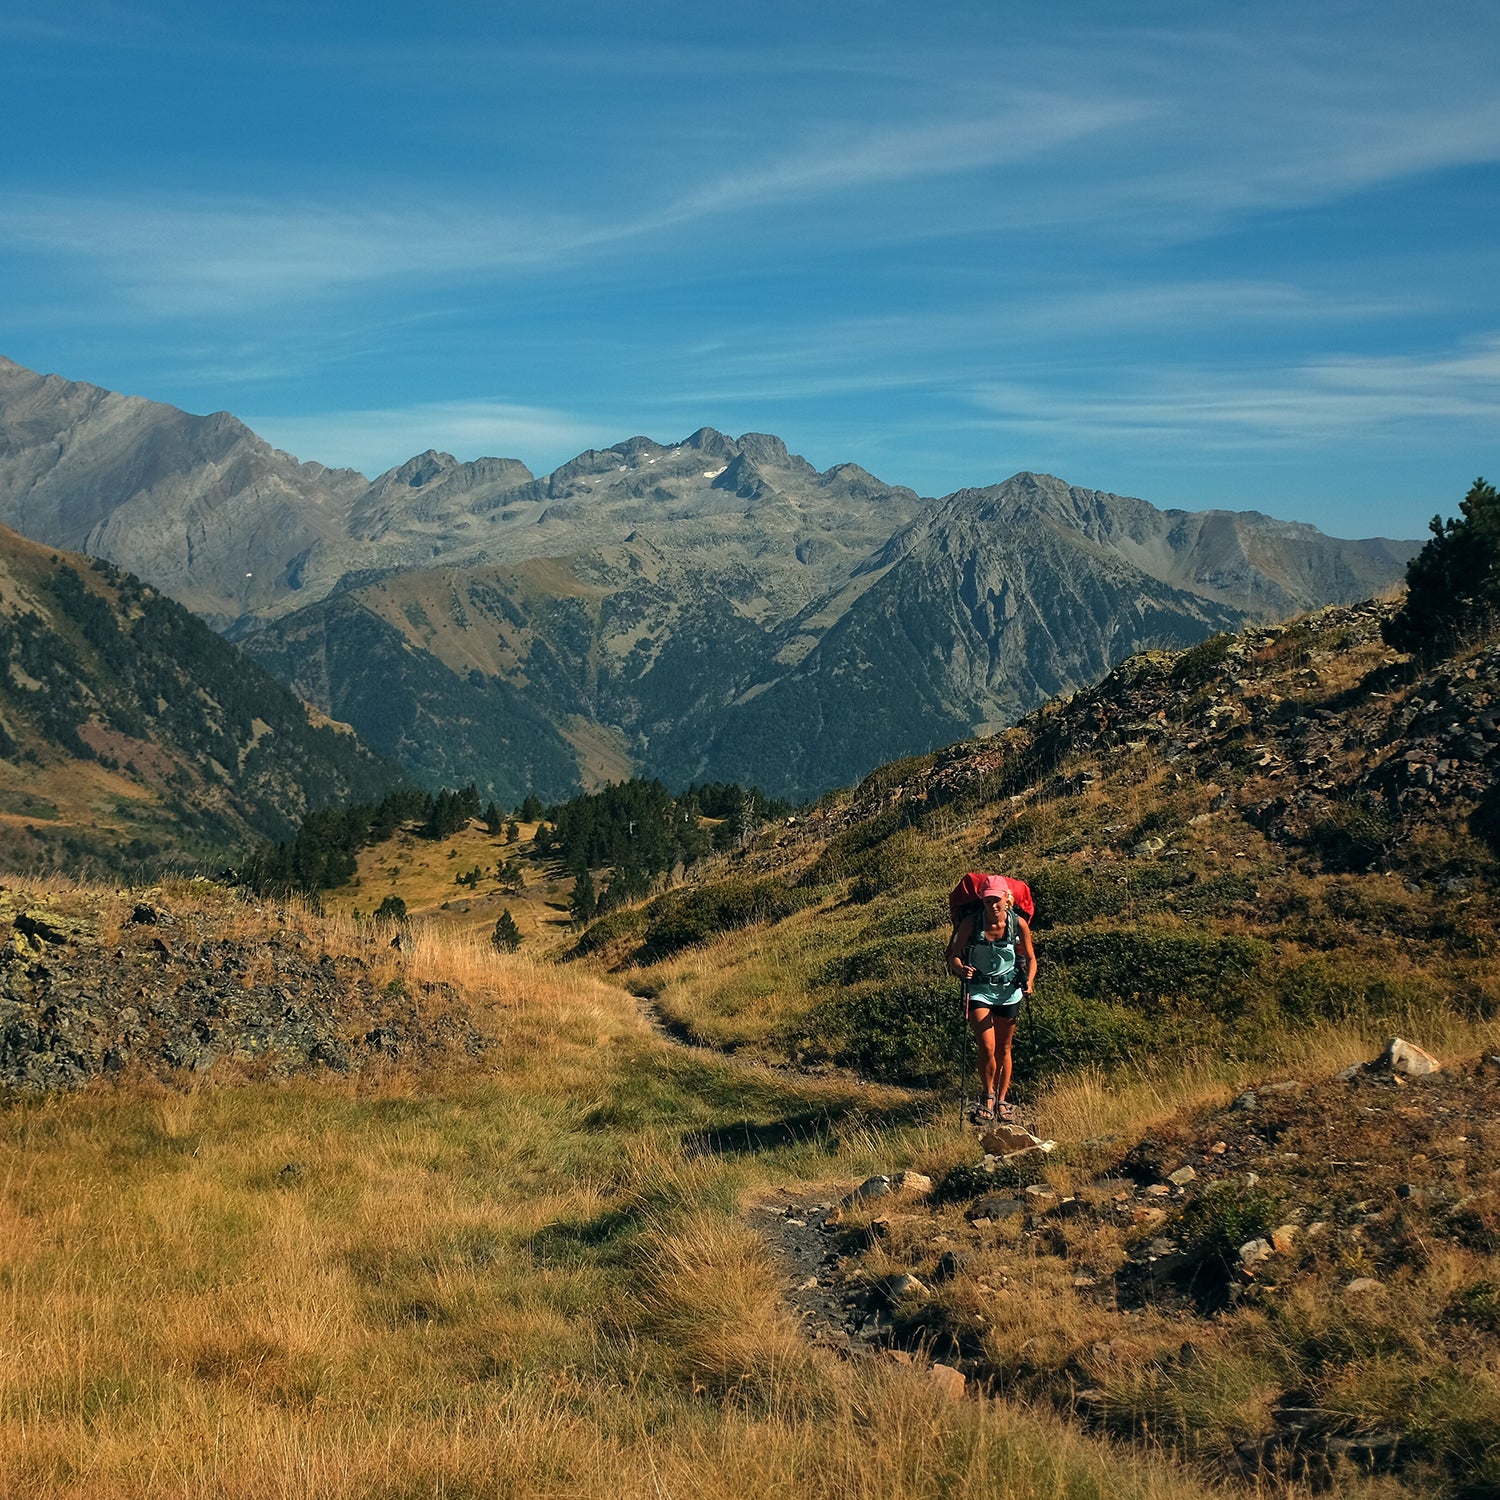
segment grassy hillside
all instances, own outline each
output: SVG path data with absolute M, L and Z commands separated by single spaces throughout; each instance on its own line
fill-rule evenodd
M 39 546 L 0 528 L 0 867 L 135 871 L 175 860 L 226 862 L 251 837 L 284 838 L 309 809 L 363 798 L 399 780 L 397 771 L 369 752 L 346 728 L 323 719 L 176 603 L 109 564 Z
M 951 1082 L 963 1049 L 952 984 L 942 969 L 947 889 L 965 869 L 1002 869 L 1030 879 L 1037 897 L 1038 993 L 1021 1032 L 1026 1081 L 1087 1067 L 1166 1061 L 1188 1046 L 1241 1058 L 1274 1057 L 1290 1036 L 1329 1023 L 1430 1032 L 1439 1017 L 1487 1018 L 1500 1004 L 1496 951 L 1497 801 L 1500 767 L 1496 647 L 1424 671 L 1384 647 L 1378 631 L 1385 606 L 1329 609 L 1298 624 L 1218 638 L 1183 654 L 1155 653 L 1126 662 L 1092 692 L 1056 702 L 1009 733 L 886 767 L 742 858 L 721 894 L 726 913 L 740 900 L 734 883 L 795 894 L 781 920 L 723 936 L 711 889 L 698 891 L 699 929 L 680 944 L 671 936 L 684 896 L 672 895 L 598 923 L 579 945 L 655 996 L 671 1020 L 714 1045 L 756 1044 L 773 1057 L 846 1062 L 882 1078 L 928 1084 Z

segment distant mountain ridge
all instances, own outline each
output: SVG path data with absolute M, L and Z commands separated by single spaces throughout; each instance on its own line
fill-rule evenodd
M 373 480 L 281 455 L 226 413 L 204 418 L 0 364 L 0 517 L 61 545 L 86 545 L 144 573 L 236 639 L 286 683 L 430 783 L 474 781 L 503 800 L 532 787 L 551 795 L 639 768 L 677 783 L 699 778 L 751 781 L 778 795 L 805 796 L 856 778 L 876 763 L 1013 721 L 1054 694 L 1091 683 L 1127 654 L 1378 592 L 1397 580 L 1418 542 L 1330 539 L 1311 527 L 1251 513 L 1171 511 L 1035 473 L 929 500 L 847 463 L 819 472 L 773 436 L 699 430 L 673 446 L 638 437 L 583 454 L 540 477 L 512 458 L 459 459 L 431 449 Z

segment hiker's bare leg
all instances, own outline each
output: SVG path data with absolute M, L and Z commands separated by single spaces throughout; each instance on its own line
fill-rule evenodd
M 1015 1018 L 993 1018 L 991 1036 L 993 1088 L 997 1096 L 997 1104 L 1005 1104 L 1012 1077 L 1012 1044 L 1017 1023 Z
M 971 1009 L 969 1020 L 976 1042 L 980 1094 L 985 1095 L 996 1093 L 997 1062 L 995 1022 L 991 1010 L 986 1007 Z

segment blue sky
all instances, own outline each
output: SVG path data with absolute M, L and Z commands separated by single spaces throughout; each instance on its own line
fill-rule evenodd
M 1346 535 L 1420 535 L 1433 511 L 1452 512 L 1475 474 L 1500 475 L 1500 89 L 1500 6 L 1408 3 L 1024 3 L 764 3 L 344 4 L 8 0 L 0 13 L 0 76 L 9 122 L 0 147 L 0 351 L 27 365 L 201 411 L 229 409 L 297 456 L 376 472 L 424 448 L 519 457 L 537 470 L 635 433 L 673 441 L 699 426 L 775 432 L 820 467 L 848 460 L 931 495 L 1031 468 L 1171 506 L 1256 508 Z

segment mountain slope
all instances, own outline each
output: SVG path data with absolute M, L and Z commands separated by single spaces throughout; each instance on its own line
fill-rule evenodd
M 218 627 L 294 594 L 302 582 L 297 564 L 321 542 L 343 534 L 349 507 L 366 482 L 354 472 L 301 463 L 275 449 L 226 412 L 198 418 L 173 407 L 31 372 L 0 357 L 0 523 L 54 546 L 107 558 L 165 591 Z
M 395 768 L 377 759 L 343 727 L 316 722 L 305 705 L 186 610 L 112 565 L 44 548 L 0 527 L 0 855 L 11 868 L 62 857 L 70 868 L 116 868 L 174 854 L 223 860 L 255 836 L 284 838 L 309 809 L 373 796 L 398 778 Z

